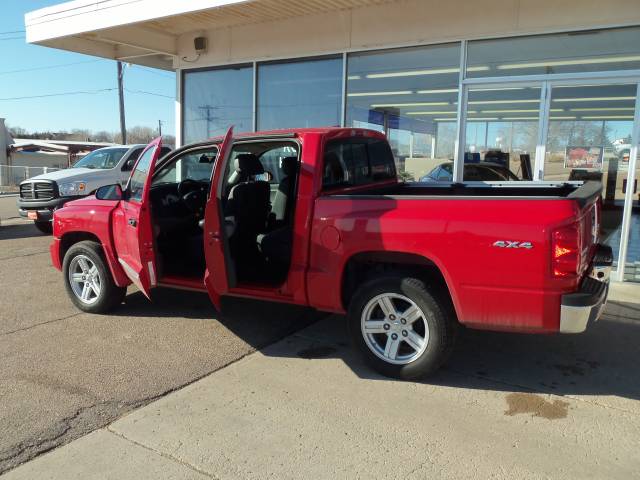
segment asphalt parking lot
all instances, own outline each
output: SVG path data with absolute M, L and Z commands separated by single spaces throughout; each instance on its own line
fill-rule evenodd
M 51 267 L 48 251 L 50 237 L 41 235 L 32 224 L 16 218 L 15 197 L 0 198 L 0 366 L 0 473 L 55 447 L 107 424 L 130 410 L 145 404 L 210 373 L 309 324 L 318 315 L 307 310 L 272 304 L 245 302 L 226 302 L 224 316 L 215 311 L 206 295 L 164 290 L 153 304 L 131 288 L 125 303 L 110 316 L 87 315 L 76 310 L 67 298 L 59 272 Z
M 640 306 L 637 290 L 621 288 L 613 294 L 602 319 L 583 335 L 559 336 L 513 335 L 465 330 L 447 367 L 424 382 L 394 382 L 375 374 L 356 357 L 347 343 L 342 318 L 284 306 L 244 301 L 226 302 L 223 315 L 213 310 L 206 296 L 164 290 L 153 305 L 132 289 L 123 305 L 109 317 L 78 313 L 67 298 L 58 272 L 50 266 L 47 249 L 50 240 L 25 221 L 3 217 L 0 244 L 0 472 L 11 470 L 7 479 L 172 478 L 634 478 L 640 477 L 640 457 L 637 452 L 640 423 Z M 10 207 L 0 198 L 0 214 Z

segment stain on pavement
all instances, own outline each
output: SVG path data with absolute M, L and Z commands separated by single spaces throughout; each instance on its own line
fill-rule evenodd
M 569 403 L 561 400 L 548 401 L 543 397 L 539 395 L 528 393 L 512 393 L 506 396 L 506 400 L 509 408 L 505 411 L 505 415 L 512 416 L 519 414 L 530 414 L 534 417 L 540 417 L 552 420 L 566 418 L 568 414 Z

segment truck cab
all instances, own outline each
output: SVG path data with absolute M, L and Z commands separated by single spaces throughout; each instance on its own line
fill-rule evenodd
M 187 145 L 163 157 L 160 137 L 145 147 L 124 187 L 118 182 L 99 188 L 94 196 L 70 202 L 55 212 L 51 254 L 53 265 L 63 271 L 68 296 L 81 310 L 102 314 L 122 303 L 128 285 L 134 284 L 151 300 L 154 287 L 165 287 L 206 292 L 218 310 L 225 295 L 302 305 L 347 315 L 352 341 L 368 362 L 381 373 L 398 378 L 417 378 L 435 372 L 451 352 L 459 326 L 526 333 L 579 333 L 599 317 L 607 295 L 612 249 L 598 244 L 601 184 L 590 182 L 535 182 L 399 183 L 393 155 L 384 134 L 364 129 L 324 128 L 254 133 L 235 137 L 231 128 L 224 137 Z

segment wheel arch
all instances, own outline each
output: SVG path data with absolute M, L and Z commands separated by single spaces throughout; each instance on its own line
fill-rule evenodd
M 348 258 L 343 267 L 341 278 L 341 302 L 344 309 L 348 311 L 349 303 L 358 286 L 374 275 L 380 275 L 393 272 L 413 276 L 436 288 L 448 296 L 457 315 L 456 295 L 442 268 L 436 262 L 431 259 L 419 254 L 395 251 L 368 251 L 357 253 Z
M 122 287 L 128 286 L 131 282 L 122 269 L 116 261 L 112 251 L 96 234 L 85 231 L 71 231 L 64 233 L 60 239 L 59 258 L 60 265 L 62 265 L 67 251 L 74 245 L 82 241 L 92 241 L 100 245 L 103 254 L 109 269 L 117 286 Z

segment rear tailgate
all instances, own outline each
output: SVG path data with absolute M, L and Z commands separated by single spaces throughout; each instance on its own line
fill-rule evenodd
M 602 184 L 599 182 L 589 181 L 569 195 L 568 198 L 576 201 L 579 211 L 577 217 L 577 225 L 579 236 L 580 253 L 578 273 L 579 277 L 584 276 L 588 269 L 595 252 L 599 236 L 601 215 L 601 198 Z

